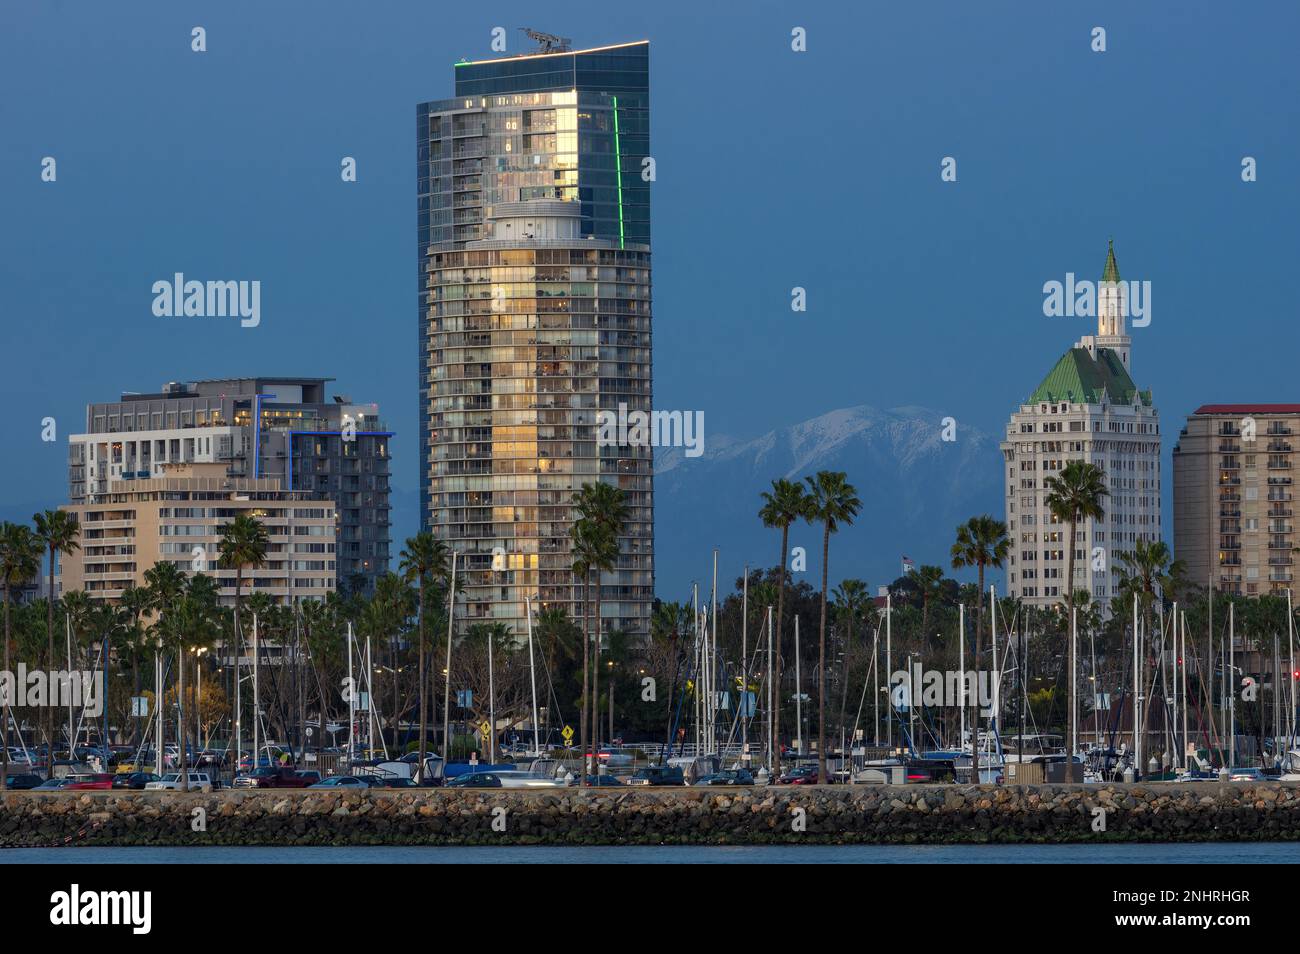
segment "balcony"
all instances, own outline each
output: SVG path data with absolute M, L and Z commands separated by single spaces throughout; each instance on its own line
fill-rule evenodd
M 1221 453 L 1236 453 L 1240 452 L 1240 446 L 1233 442 L 1221 442 L 1218 446 L 1218 451 Z
M 1267 451 L 1272 452 L 1290 453 L 1293 448 L 1289 442 L 1280 440 L 1270 440 L 1267 446 Z

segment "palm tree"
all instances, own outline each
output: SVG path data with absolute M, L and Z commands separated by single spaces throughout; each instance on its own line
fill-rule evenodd
M 148 591 L 144 587 L 128 586 L 118 602 L 125 617 L 123 627 L 126 634 L 125 647 L 131 654 L 133 696 L 139 696 L 141 692 L 140 662 L 144 648 L 144 636 L 143 617 L 148 611 Z M 139 740 L 140 726 L 139 720 L 132 720 L 131 745 L 137 745 Z
M 572 503 L 581 521 L 588 521 L 594 532 L 589 571 L 595 575 L 596 585 L 594 646 L 592 671 L 592 727 L 591 742 L 594 752 L 599 734 L 599 664 L 604 626 L 602 618 L 602 573 L 615 571 L 619 556 L 618 540 L 630 513 L 621 490 L 602 481 L 584 483 L 580 490 L 573 495 Z
M 148 596 L 147 604 L 149 609 L 156 614 L 157 618 L 152 628 L 155 638 L 160 645 L 173 640 L 173 635 L 176 631 L 173 618 L 177 614 L 180 601 L 186 590 L 186 577 L 175 562 L 161 560 L 145 571 L 144 578 Z M 179 739 L 182 770 L 181 778 L 182 786 L 186 787 L 185 753 L 183 738 Z M 161 685 L 156 688 L 156 704 L 161 705 L 165 694 Z M 155 742 L 160 761 L 163 754 L 163 739 L 159 737 Z M 178 658 L 178 674 L 184 660 Z
M 366 605 L 361 618 L 361 628 L 382 645 L 386 643 L 389 648 L 389 672 L 392 702 L 390 721 L 395 746 L 399 744 L 400 720 L 403 708 L 400 699 L 400 671 L 398 653 L 401 638 L 410 618 L 417 610 L 416 593 L 403 577 L 389 571 L 376 579 L 372 597 Z
M 943 571 L 941 567 L 930 565 L 923 565 L 916 569 L 910 570 L 907 575 L 922 598 L 922 613 L 921 636 L 924 645 L 931 637 L 928 628 L 929 611 L 932 602 L 938 599 L 942 595 L 943 583 Z
M 419 760 L 420 781 L 424 781 L 423 775 L 427 750 L 426 634 L 425 627 L 427 603 L 427 588 L 446 577 L 448 572 L 448 549 L 445 543 L 437 539 L 428 531 L 422 531 L 415 536 L 407 538 L 406 547 L 401 553 L 401 567 L 408 581 L 413 579 L 418 581 L 418 637 L 419 719 L 420 723 Z
M 850 526 L 862 507 L 854 486 L 847 482 L 846 474 L 842 472 L 820 471 L 815 476 L 806 478 L 809 488 L 804 517 L 810 524 L 821 523 L 823 530 L 822 578 L 819 633 L 818 702 L 819 716 L 818 745 L 819 785 L 826 782 L 825 710 L 825 637 L 827 610 L 829 545 L 830 535 L 838 531 L 841 526 Z
M 765 527 L 781 529 L 781 548 L 777 565 L 779 584 L 775 638 L 774 672 L 769 676 L 773 681 L 775 703 L 772 715 L 772 729 L 774 744 L 779 751 L 780 735 L 782 648 L 784 599 L 786 591 L 789 526 L 802 518 L 806 504 L 806 494 L 802 483 L 781 478 L 772 481 L 772 490 L 761 492 L 763 504 L 758 514 Z M 780 759 L 778 754 L 772 759 L 775 770 L 780 772 Z
M 1067 626 L 1074 607 L 1074 569 L 1078 523 L 1083 520 L 1101 521 L 1104 517 L 1103 499 L 1108 495 L 1105 475 L 1096 465 L 1080 460 L 1069 460 L 1057 476 L 1048 478 L 1045 483 L 1047 505 L 1057 523 L 1070 523 L 1069 544 L 1067 556 L 1067 579 L 1065 588 L 1067 607 Z M 1065 736 L 1067 749 L 1072 745 L 1076 705 L 1073 672 L 1067 681 L 1068 691 L 1066 730 Z M 1072 655 L 1067 649 L 1066 659 Z M 1070 758 L 1075 754 L 1069 751 Z
M 40 542 L 26 525 L 6 521 L 0 524 L 0 587 L 3 591 L 4 610 L 3 631 L 4 647 L 3 654 L 5 674 L 12 672 L 11 659 L 11 605 L 13 588 L 24 586 L 38 575 L 40 570 Z M 8 729 L 11 705 L 10 692 L 5 691 L 3 701 L 3 710 L 0 714 L 0 791 L 5 791 L 8 769 Z
M 1150 634 L 1152 630 L 1152 611 L 1158 592 L 1160 601 L 1185 571 L 1183 562 L 1174 560 L 1167 544 L 1162 539 L 1153 542 L 1140 538 L 1135 543 L 1134 550 L 1119 552 L 1118 557 L 1123 566 L 1121 573 L 1121 589 L 1130 605 L 1135 593 L 1143 612 L 1145 632 Z M 1140 683 L 1145 686 L 1146 670 L 1144 657 Z
M 842 733 L 845 728 L 845 723 L 851 652 L 853 645 L 855 624 L 867 608 L 872 605 L 867 584 L 859 579 L 844 579 L 834 592 L 836 621 L 845 623 L 846 637 L 843 653 L 844 660 L 839 724 Z
M 590 578 L 597 566 L 607 561 L 607 552 L 610 542 L 606 534 L 592 521 L 584 518 L 574 522 L 570 528 L 572 567 L 575 576 L 583 579 L 583 675 L 580 723 L 580 745 L 583 755 L 583 785 L 587 784 L 592 767 L 588 758 L 588 739 L 594 746 L 596 714 L 589 695 L 589 688 L 595 681 L 592 677 L 593 664 L 590 651 L 591 638 L 588 617 Z M 589 719 L 592 732 L 588 735 Z
M 190 723 L 185 711 L 185 673 L 190 649 L 210 645 L 217 633 L 215 618 L 216 605 L 213 596 L 216 591 L 210 577 L 197 573 L 171 601 L 169 609 L 159 618 L 159 630 L 164 640 L 171 643 L 176 653 L 179 763 L 181 790 L 188 791 L 188 739 Z M 171 589 L 173 580 L 156 578 L 161 592 Z M 196 712 L 201 702 L 196 691 L 193 695 Z M 196 750 L 202 743 L 196 733 L 195 742 Z M 155 566 L 174 566 L 174 564 L 159 564 Z
M 55 593 L 54 584 L 57 555 L 68 554 L 79 548 L 78 539 L 80 532 L 76 515 L 68 511 L 48 509 L 33 516 L 36 537 L 47 550 L 48 560 L 48 598 L 47 607 L 48 665 L 55 670 L 54 629 L 54 609 Z M 51 765 L 54 757 L 54 707 L 49 707 L 47 719 L 47 737 L 49 742 Z
M 975 566 L 978 570 L 977 620 L 973 659 L 977 687 L 982 644 L 985 571 L 987 567 L 1001 568 L 1008 555 L 1010 545 L 1005 524 L 986 514 L 973 517 L 957 528 L 956 540 L 950 549 L 953 569 Z M 972 784 L 979 784 L 979 743 L 978 716 L 980 705 L 977 689 L 972 722 Z M 963 631 L 959 638 L 966 639 Z
M 242 651 L 242 585 L 244 568 L 257 569 L 264 566 L 269 548 L 269 536 L 264 524 L 248 513 L 241 513 L 219 529 L 218 564 L 222 568 L 235 570 L 235 596 L 231 639 L 232 655 L 237 661 Z M 240 690 L 238 679 L 238 665 L 230 669 L 230 695 L 232 699 Z

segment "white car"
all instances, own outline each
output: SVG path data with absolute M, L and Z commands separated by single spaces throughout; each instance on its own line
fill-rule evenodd
M 163 775 L 161 780 L 149 782 L 145 785 L 145 791 L 181 791 L 180 773 L 173 772 Z M 189 790 L 196 790 L 206 793 L 211 792 L 213 788 L 211 777 L 205 772 L 187 772 Z

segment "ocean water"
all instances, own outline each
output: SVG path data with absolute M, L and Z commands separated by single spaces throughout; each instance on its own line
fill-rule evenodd
M 1008 864 L 1247 864 L 1300 862 L 1300 843 L 1108 844 L 911 846 L 735 846 L 457 847 L 151 847 L 107 848 L 79 847 L 0 850 L 0 864 L 297 864 L 555 864 L 578 863 L 633 864 Z

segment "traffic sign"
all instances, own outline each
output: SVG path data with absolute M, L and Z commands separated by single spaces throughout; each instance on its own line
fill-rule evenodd
M 570 744 L 574 735 L 574 730 L 569 725 L 565 725 L 560 734 L 564 740 L 566 745 Z
M 489 739 L 492 733 L 490 723 L 485 720 L 479 727 L 480 733 L 485 741 Z

